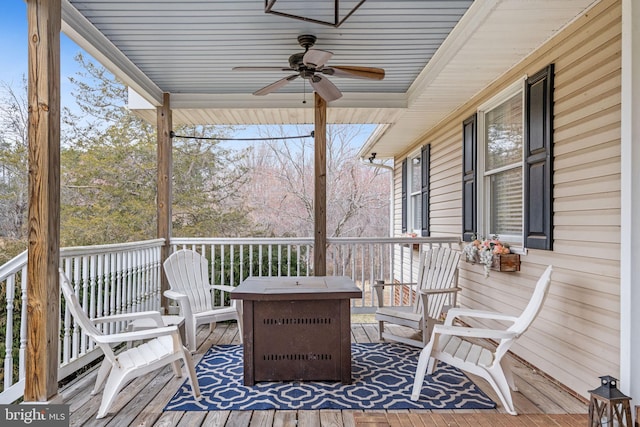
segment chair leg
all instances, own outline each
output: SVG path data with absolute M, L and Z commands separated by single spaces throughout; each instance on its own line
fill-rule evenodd
M 384 329 L 384 323 L 383 321 L 379 321 L 379 329 L 378 327 L 379 333 L 379 339 L 380 341 L 384 341 L 383 335 Z
M 108 411 L 113 403 L 118 393 L 123 387 L 126 374 L 124 371 L 113 368 L 106 383 L 100 407 L 96 418 L 100 419 L 107 415 Z
M 512 391 L 518 391 L 518 389 L 515 383 L 512 371 L 512 366 L 510 362 L 505 358 L 507 357 L 503 357 L 501 361 L 501 364 L 503 372 L 508 384 Z
M 497 365 L 486 370 L 487 375 L 484 376 L 495 390 L 503 405 L 506 412 L 512 415 L 517 415 L 514 407 L 510 388 L 506 377 L 500 365 Z
M 180 378 L 182 375 L 182 371 L 181 366 L 178 360 L 177 360 L 172 363 L 172 368 L 176 377 Z
M 434 324 L 433 323 L 430 319 L 425 319 L 423 320 L 422 335 L 422 339 L 423 347 L 426 346 L 431 337 Z
M 195 399 L 200 399 L 201 394 L 198 382 L 192 357 L 188 350 L 183 346 L 183 354 L 182 358 L 184 362 L 188 377 L 191 383 L 193 395 Z
M 242 321 L 240 320 L 237 321 L 238 329 L 238 334 L 241 345 L 244 342 L 243 333 Z
M 438 360 L 432 357 L 432 358 L 429 359 L 429 363 L 427 369 L 427 375 L 432 375 L 434 370 L 437 365 Z
M 416 401 L 420 398 L 420 394 L 431 356 L 433 346 L 433 342 L 431 340 L 424 348 L 421 352 L 419 358 L 413 385 L 411 397 L 411 401 Z
M 196 351 L 197 347 L 196 342 L 196 336 L 197 328 L 195 324 L 189 323 L 191 324 L 185 324 L 185 333 L 187 340 L 187 346 L 188 348 L 192 353 Z
M 237 321 L 240 340 L 241 343 L 243 343 L 243 318 L 242 301 L 238 301 L 238 304 L 236 305 L 237 313 Z
M 111 362 L 105 357 L 101 365 L 97 374 L 96 382 L 92 391 L 91 395 L 97 394 L 100 390 L 105 381 L 109 374 L 112 368 Z

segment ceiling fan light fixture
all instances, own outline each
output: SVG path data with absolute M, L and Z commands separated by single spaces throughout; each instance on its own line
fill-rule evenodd
M 360 0 L 351 8 L 346 8 L 346 13 L 342 15 L 340 5 L 340 0 L 317 0 L 312 3 L 316 6 L 320 6 L 325 8 L 328 10 L 332 5 L 334 19 L 333 22 L 321 19 L 317 19 L 312 17 L 307 17 L 286 12 L 282 10 L 275 10 L 274 7 L 278 0 L 265 0 L 265 13 L 272 14 L 293 19 L 301 20 L 307 22 L 330 26 L 337 28 L 345 22 L 366 0 Z M 282 0 L 281 3 L 287 3 L 287 0 Z

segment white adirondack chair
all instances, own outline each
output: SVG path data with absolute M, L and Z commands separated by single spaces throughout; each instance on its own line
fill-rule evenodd
M 458 274 L 458 266 L 460 259 L 460 252 L 447 247 L 435 247 L 425 251 L 421 251 L 417 283 L 374 284 L 377 296 L 378 304 L 375 317 L 379 324 L 379 340 L 392 340 L 423 348 L 427 343 L 434 325 L 438 323 L 446 306 L 455 306 L 457 293 L 461 289 L 457 286 Z M 395 287 L 401 286 L 410 287 L 410 291 L 416 294 L 412 305 L 384 306 L 384 288 L 390 286 Z M 421 336 L 419 340 L 407 336 L 395 334 L 385 329 L 385 323 L 390 323 L 418 330 Z
M 104 383 L 103 398 L 96 418 L 102 418 L 107 414 L 117 395 L 128 382 L 137 377 L 146 374 L 171 363 L 176 376 L 182 376 L 181 367 L 179 361 L 183 360 L 191 383 L 193 395 L 196 399 L 200 399 L 200 392 L 191 355 L 182 344 L 179 332 L 176 326 L 163 327 L 160 312 L 152 311 L 123 314 L 102 317 L 91 320 L 82 309 L 74 290 L 64 271 L 60 269 L 60 283 L 68 308 L 76 321 L 82 329 L 100 348 L 104 354 L 104 359 L 99 369 L 95 386 L 91 394 L 96 395 Z M 100 331 L 96 324 L 135 320 L 152 317 L 160 327 L 140 331 L 109 334 L 105 334 Z M 141 344 L 115 354 L 111 345 L 139 340 L 148 340 Z
M 435 325 L 429 344 L 421 351 L 415 376 L 411 399 L 418 401 L 425 375 L 432 373 L 438 360 L 486 379 L 496 392 L 506 411 L 513 415 L 517 415 L 510 390 L 517 391 L 508 361 L 504 357 L 514 341 L 527 330 L 541 309 L 547 294 L 551 280 L 552 266 L 548 266 L 538 281 L 528 304 L 519 317 L 484 311 L 458 308 L 449 311 L 443 325 Z M 506 329 L 491 329 L 464 327 L 453 325 L 455 319 L 461 317 L 474 317 L 508 322 L 512 325 Z M 478 338 L 499 341 L 497 346 L 493 351 L 477 343 Z M 466 339 L 471 338 L 473 342 Z
M 196 335 L 198 325 L 209 324 L 212 331 L 216 323 L 229 320 L 238 320 L 240 338 L 242 335 L 242 329 L 241 316 L 239 311 L 240 307 L 233 299 L 230 306 L 220 307 L 214 306 L 212 292 L 216 290 L 231 292 L 234 288 L 233 286 L 217 285 L 210 285 L 207 259 L 195 251 L 184 249 L 172 253 L 164 263 L 164 270 L 171 289 L 164 292 L 165 296 L 178 302 L 182 315 L 185 319 L 185 330 L 188 347 L 192 353 L 197 349 Z

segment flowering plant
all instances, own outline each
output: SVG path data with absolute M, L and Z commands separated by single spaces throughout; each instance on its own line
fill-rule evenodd
M 463 252 L 468 262 L 480 262 L 484 267 L 485 277 L 488 277 L 490 269 L 493 263 L 493 256 L 497 254 L 509 254 L 511 251 L 508 243 L 501 242 L 496 234 L 490 239 L 480 240 L 474 237 L 472 241 L 464 247 Z

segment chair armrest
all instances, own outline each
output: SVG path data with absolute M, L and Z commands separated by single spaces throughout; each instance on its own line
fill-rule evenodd
M 167 290 L 164 292 L 164 296 L 170 299 L 172 299 L 177 301 L 186 300 L 188 303 L 188 299 L 187 295 L 178 292 L 173 290 Z
M 517 333 L 512 331 L 465 327 L 444 325 L 434 325 L 433 334 L 456 336 L 477 338 L 501 340 L 502 339 L 513 339 L 518 337 Z
M 166 290 L 164 293 L 165 297 L 177 301 L 182 311 L 182 314 L 185 318 L 190 319 L 193 317 L 193 314 L 188 296 L 179 292 L 172 290 Z
M 415 282 L 409 282 L 407 283 L 374 283 L 373 287 L 376 288 L 383 288 L 387 286 L 415 286 L 418 284 Z
M 422 294 L 429 295 L 434 294 L 449 293 L 453 293 L 457 292 L 462 291 L 462 288 L 458 287 L 451 287 L 453 288 L 433 289 L 422 289 L 418 291 Z
M 447 316 L 445 323 L 447 325 L 452 325 L 455 318 L 462 317 L 471 317 L 489 319 L 506 321 L 515 322 L 518 318 L 514 316 L 510 315 L 506 315 L 501 313 L 471 309 L 457 308 L 453 308 L 448 311 Z
M 235 288 L 234 286 L 228 285 L 211 285 L 211 289 L 215 290 L 219 290 L 225 292 L 230 292 L 234 290 Z
M 145 312 L 128 313 L 124 313 L 115 315 L 103 316 L 91 320 L 95 324 L 124 321 L 131 321 L 143 318 L 150 318 L 154 320 L 159 327 L 165 326 L 162 320 L 161 312 L 156 311 L 143 311 Z
M 373 288 L 376 293 L 378 304 L 378 308 L 384 307 L 384 298 L 383 291 L 385 286 L 417 286 L 417 283 L 413 282 L 414 283 L 374 283 Z
M 147 329 L 129 332 L 124 332 L 115 334 L 103 335 L 92 337 L 97 343 L 107 343 L 111 344 L 125 342 L 140 340 L 150 339 L 173 334 L 179 334 L 177 326 L 173 325 L 164 327 L 151 329 Z
M 423 321 L 426 322 L 430 320 L 427 320 L 431 318 L 441 323 L 446 317 L 444 315 L 453 308 L 448 308 L 456 305 L 457 293 L 463 289 L 459 287 L 450 287 L 452 288 L 432 289 L 419 289 L 419 295 L 422 300 L 423 310 L 422 309 Z M 435 313 L 429 312 L 428 307 L 432 310 L 438 307 L 431 307 L 430 304 L 430 299 L 434 298 L 438 301 L 437 295 L 449 295 L 441 298 L 447 298 L 450 304 L 445 309 L 444 304 L 444 300 L 442 300 L 443 307 L 441 308 L 442 312 Z

